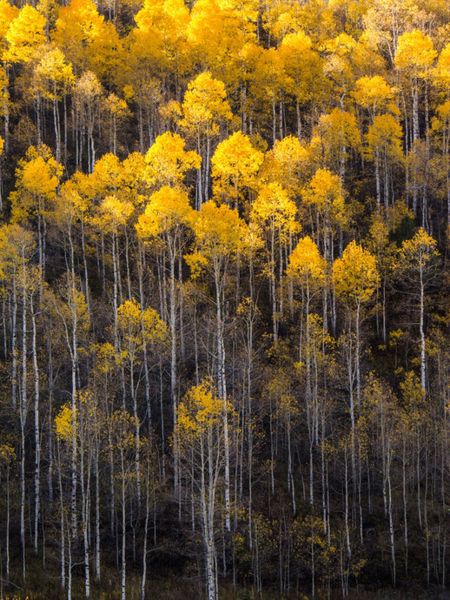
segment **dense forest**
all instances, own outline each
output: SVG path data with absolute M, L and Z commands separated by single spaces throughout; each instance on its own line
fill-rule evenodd
M 444 598 L 450 572 L 450 495 L 448 234 L 450 219 L 450 7 L 448 0 L 45 0 L 0 2 L 0 598 L 46 599 L 355 598 Z

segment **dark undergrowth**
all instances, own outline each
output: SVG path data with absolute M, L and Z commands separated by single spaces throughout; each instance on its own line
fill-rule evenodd
M 8 581 L 2 579 L 0 600 L 64 600 L 67 596 L 67 591 L 61 589 L 57 576 L 42 572 L 29 575 L 26 585 L 21 585 L 12 579 Z M 182 576 L 164 579 L 150 579 L 146 587 L 145 600 L 202 600 L 206 597 L 201 582 L 185 580 Z M 349 590 L 348 600 L 450 600 L 450 594 L 437 588 L 426 590 L 414 587 L 398 589 L 367 589 L 362 586 L 357 586 Z M 310 592 L 305 589 L 283 594 L 274 589 L 267 589 L 260 593 L 251 588 L 234 587 L 228 584 L 220 587 L 220 600 L 313 600 Z M 120 600 L 120 583 L 116 577 L 105 574 L 100 585 L 93 583 L 91 591 L 91 600 Z M 130 575 L 127 587 L 127 600 L 141 600 L 140 578 Z M 341 600 L 342 596 L 340 589 L 317 590 L 314 600 Z M 83 579 L 74 579 L 73 584 L 72 600 L 80 600 L 85 597 Z

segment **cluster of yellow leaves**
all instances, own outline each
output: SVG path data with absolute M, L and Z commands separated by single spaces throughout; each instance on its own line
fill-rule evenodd
M 218 145 L 211 161 L 212 165 L 213 191 L 215 197 L 235 205 L 243 199 L 244 190 L 255 190 L 257 186 L 257 174 L 263 162 L 264 156 L 262 152 L 254 147 L 249 137 L 240 131 L 238 131 L 227 138 Z
M 59 48 L 53 48 L 51 47 L 45 50 L 34 70 L 34 84 L 36 88 L 42 96 L 44 98 L 51 101 L 59 101 L 63 95 L 68 92 L 75 82 L 75 78 L 71 64 L 67 62 L 63 53 Z
M 19 222 L 25 219 L 29 216 L 37 211 L 39 207 L 38 201 L 52 201 L 56 198 L 56 193 L 63 171 L 63 167 L 55 159 L 50 149 L 44 145 L 37 147 L 33 146 L 29 147 L 24 158 L 19 161 L 16 171 L 16 189 L 10 196 L 12 207 L 12 216 L 14 221 Z M 41 206 L 41 210 L 45 207 Z
M 185 140 L 177 134 L 166 132 L 158 137 L 148 151 L 145 156 L 146 167 L 145 172 L 145 178 L 149 186 L 164 185 L 181 185 L 187 172 L 192 169 L 199 169 L 201 162 L 201 157 L 194 151 L 189 151 L 185 150 Z
M 135 451 L 136 447 L 135 433 L 138 423 L 137 419 L 127 411 L 122 409 L 119 409 L 114 411 L 111 417 L 109 425 L 111 430 L 111 449 L 114 451 Z
M 160 317 L 156 310 L 150 307 L 144 309 L 133 299 L 123 302 L 118 308 L 118 324 L 125 337 L 129 348 L 137 349 L 142 346 L 144 341 L 154 343 L 164 341 L 167 336 L 167 327 L 164 321 Z
M 432 259 L 437 257 L 439 253 L 436 248 L 437 244 L 436 240 L 427 233 L 424 228 L 419 228 L 415 235 L 411 239 L 403 241 L 400 251 L 400 269 L 405 268 L 410 268 L 423 269 Z
M 54 421 L 56 434 L 59 439 L 66 442 L 72 438 L 74 425 L 76 426 L 77 417 L 75 412 L 75 416 L 74 418 L 72 407 L 68 404 L 64 404 L 58 413 L 55 417 Z
M 5 279 L 10 273 L 15 271 L 22 262 L 27 259 L 34 249 L 35 244 L 32 233 L 17 224 L 5 224 L 0 227 L 0 279 Z
M 342 183 L 339 176 L 326 169 L 318 169 L 309 183 L 302 191 L 302 197 L 306 206 L 310 205 L 315 207 L 319 213 L 323 215 L 324 217 L 342 225 L 346 224 L 347 218 L 344 197 L 342 191 Z
M 300 185 L 305 175 L 310 157 L 308 150 L 305 145 L 301 143 L 297 137 L 291 135 L 285 137 L 281 140 L 276 140 L 273 148 L 266 153 L 262 167 L 258 177 L 264 182 L 280 182 L 292 197 L 298 194 Z
M 199 211 L 195 213 L 193 221 L 193 228 L 195 236 L 196 251 L 184 257 L 191 268 L 193 276 L 199 275 L 203 267 L 212 264 L 214 269 L 218 268 L 220 263 L 228 258 L 250 250 L 257 240 L 251 236 L 250 228 L 239 216 L 238 211 L 224 204 L 218 206 L 212 199 L 202 205 Z
M 404 379 L 400 384 L 400 388 L 403 400 L 403 406 L 409 418 L 410 419 L 419 421 L 422 413 L 426 407 L 425 405 L 426 393 L 421 384 L 420 380 L 413 371 L 408 371 L 405 375 Z
M 109 342 L 103 342 L 105 343 L 92 344 L 90 348 L 95 358 L 95 365 L 97 370 L 100 374 L 105 375 L 111 372 L 117 367 L 121 365 L 123 358 L 126 358 L 126 352 L 116 352 L 114 346 Z
M 114 195 L 108 195 L 104 199 L 99 207 L 99 213 L 97 219 L 98 225 L 104 232 L 116 233 L 127 224 L 134 212 L 134 207 L 132 202 Z
M 209 136 L 216 135 L 219 133 L 219 127 L 222 122 L 226 122 L 232 120 L 232 114 L 230 106 L 228 102 L 224 83 L 213 78 L 210 72 L 203 72 L 190 82 L 187 89 L 182 106 L 182 111 L 183 117 L 179 125 L 189 133 L 194 134 L 204 133 Z
M 367 76 L 362 77 L 356 81 L 352 95 L 356 102 L 373 116 L 378 113 L 387 110 L 395 113 L 399 112 L 396 106 L 393 102 L 396 92 L 394 88 L 389 85 L 381 75 L 376 75 L 371 77 Z
M 403 158 L 402 142 L 403 132 L 400 124 L 396 118 L 390 114 L 382 114 L 374 117 L 373 122 L 370 126 L 366 135 L 367 147 L 367 156 L 373 160 L 377 154 L 388 157 L 391 161 L 401 162 Z
M 400 69 L 408 71 L 415 76 L 421 77 L 426 75 L 427 70 L 430 68 L 437 54 L 430 37 L 417 29 L 412 30 L 414 31 L 406 32 L 399 37 L 395 58 L 395 65 Z
M 178 428 L 181 435 L 185 435 L 192 436 L 201 435 L 208 429 L 219 423 L 222 419 L 224 408 L 224 403 L 217 396 L 210 380 L 205 380 L 198 385 L 191 388 L 183 399 L 178 408 L 177 418 Z
M 375 292 L 379 284 L 379 275 L 375 258 L 371 253 L 364 249 L 353 240 L 345 249 L 341 258 L 336 259 L 333 265 L 332 272 L 332 281 L 337 293 L 344 301 L 358 305 L 366 302 L 370 300 Z
M 96 3 L 92 0 L 72 0 L 68 5 L 60 7 L 52 38 L 57 46 L 63 51 L 68 60 L 76 66 L 78 72 L 91 71 L 101 78 L 108 76 L 118 63 L 122 45 L 116 29 L 112 22 L 106 22 L 104 17 L 98 13 Z
M 128 106 L 125 100 L 118 97 L 116 94 L 112 93 L 106 97 L 104 104 L 105 107 L 112 116 L 114 118 L 118 120 L 124 118 L 129 115 L 129 111 Z
M 310 236 L 306 236 L 300 239 L 290 256 L 287 274 L 298 282 L 302 286 L 310 286 L 321 285 L 325 281 L 326 269 L 326 261 L 321 255 L 317 244 L 312 240 Z
M 136 228 L 139 237 L 144 240 L 155 237 L 159 235 L 169 233 L 182 226 L 189 226 L 193 218 L 193 209 L 191 208 L 189 198 L 185 191 L 167 186 L 163 186 L 160 190 L 152 194 L 143 214 L 140 214 Z
M 361 143 L 361 136 L 356 117 L 351 113 L 335 107 L 330 113 L 322 115 L 316 128 L 311 142 L 312 150 L 317 154 L 324 154 L 328 164 L 333 165 L 337 168 L 340 168 L 342 158 L 346 158 L 350 150 L 359 150 Z
M 290 235 L 297 233 L 300 229 L 300 224 L 296 221 L 297 207 L 295 203 L 291 200 L 287 191 L 278 183 L 270 183 L 260 188 L 258 195 L 253 203 L 251 207 L 250 218 L 262 232 L 267 231 L 270 235 L 275 231 L 280 241 L 286 241 Z
M 36 50 L 45 43 L 46 39 L 45 32 L 46 19 L 38 10 L 29 4 L 25 4 L 15 17 L 10 23 L 5 36 L 9 46 L 4 55 L 4 59 L 8 62 L 27 63 L 31 61 L 34 57 Z
M 9 466 L 13 462 L 16 457 L 16 454 L 14 448 L 8 444 L 0 444 L 0 466 Z

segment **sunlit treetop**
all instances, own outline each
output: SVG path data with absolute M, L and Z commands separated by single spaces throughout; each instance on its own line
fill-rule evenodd
M 293 197 L 299 193 L 301 183 L 303 183 L 309 171 L 309 160 L 310 156 L 307 147 L 294 136 L 290 135 L 276 141 L 273 148 L 266 153 L 259 177 L 263 182 L 279 182 Z
M 288 276 L 292 277 L 298 283 L 303 286 L 321 285 L 325 280 L 326 266 L 326 261 L 321 255 L 317 245 L 309 235 L 301 238 L 292 252 L 289 258 L 289 263 L 287 271 Z
M 18 8 L 12 5 L 6 0 L 0 0 L 0 52 L 4 51 L 7 45 L 5 37 L 11 22 L 17 15 L 19 11 Z
M 330 37 L 336 29 L 333 13 L 326 4 L 318 1 L 314 1 L 306 3 L 300 3 L 293 0 L 280 0 L 277 2 L 267 2 L 264 7 L 262 16 L 264 25 L 268 32 L 277 39 L 281 39 L 287 34 L 303 31 L 310 35 L 314 34 L 323 38 Z
M 208 255 L 212 255 L 217 253 L 224 254 L 237 254 L 241 248 L 244 241 L 247 227 L 245 223 L 239 216 L 238 211 L 223 204 L 218 206 L 212 200 L 202 204 L 200 211 L 195 212 L 193 225 L 197 243 L 204 253 Z
M 211 265 L 217 275 L 229 259 L 248 252 L 252 252 L 257 244 L 257 238 L 243 219 L 239 217 L 238 211 L 225 204 L 218 205 L 212 200 L 202 204 L 199 211 L 194 212 L 192 226 L 195 237 L 195 245 L 194 250 L 191 254 L 184 256 L 191 270 L 192 278 L 198 277 L 203 269 Z
M 309 101 L 314 97 L 319 98 L 324 91 L 326 86 L 323 76 L 323 67 L 322 60 L 317 52 L 312 49 L 312 39 L 301 31 L 286 35 L 280 44 L 279 51 L 286 78 L 285 82 L 285 86 L 288 92 L 293 95 L 296 100 L 300 105 Z
M 382 112 L 389 110 L 392 112 L 399 112 L 393 101 L 395 97 L 397 90 L 388 84 L 384 78 L 378 74 L 372 77 L 365 76 L 357 80 L 352 95 L 356 102 L 362 107 L 366 109 L 373 115 L 378 112 Z
M 432 65 L 437 55 L 432 39 L 421 31 L 417 29 L 407 32 L 401 35 L 398 40 L 397 50 L 395 56 L 395 64 L 398 69 L 404 70 L 409 72 L 413 75 L 420 77 L 425 76 Z
M 42 55 L 34 70 L 35 82 L 36 87 L 45 99 L 52 101 L 60 100 L 63 95 L 69 92 L 71 87 L 75 81 L 75 77 L 73 73 L 72 65 L 66 61 L 65 56 L 59 48 L 53 48 L 49 47 Z
M 179 125 L 189 133 L 205 133 L 209 135 L 215 135 L 219 133 L 219 127 L 221 123 L 225 123 L 231 120 L 232 114 L 230 106 L 227 100 L 227 96 L 225 86 L 222 82 L 213 78 L 210 72 L 203 72 L 190 82 L 186 91 L 182 105 L 182 111 L 183 117 Z
M 278 49 L 274 48 L 262 48 L 259 46 L 255 48 L 255 57 L 254 68 L 250 80 L 250 84 L 251 96 L 259 102 L 255 105 L 255 110 L 269 100 L 272 104 L 280 100 L 283 88 L 287 85 L 287 80 L 283 68 L 282 58 Z
M 88 214 L 91 203 L 89 199 L 80 192 L 75 182 L 75 178 L 71 178 L 63 183 L 60 188 L 59 193 L 54 200 L 49 216 L 59 227 L 70 228 L 79 220 L 83 221 Z
M 127 345 L 129 354 L 143 347 L 144 342 L 154 343 L 164 341 L 167 336 L 167 327 L 164 321 L 160 317 L 157 311 L 150 307 L 144 309 L 133 299 L 125 300 L 117 309 L 118 325 Z
M 129 45 L 131 66 L 138 71 L 143 68 L 151 67 L 153 72 L 162 72 L 168 70 L 181 75 L 189 71 L 192 66 L 192 54 L 187 39 L 187 29 L 189 22 L 189 10 L 184 0 L 146 0 L 141 8 L 134 17 L 137 27 L 132 29 L 125 44 Z
M 269 183 L 261 188 L 251 207 L 250 216 L 251 220 L 262 230 L 275 231 L 281 240 L 286 240 L 289 235 L 296 233 L 300 230 L 300 225 L 296 219 L 297 213 L 297 207 L 290 197 L 286 190 L 278 183 Z
M 235 204 L 241 200 L 246 189 L 253 190 L 257 187 L 257 174 L 262 164 L 264 156 L 262 152 L 254 147 L 249 137 L 238 131 L 220 143 L 217 147 L 211 161 L 212 165 L 213 191 L 215 197 L 223 201 Z
M 74 89 L 73 97 L 75 105 L 81 114 L 85 114 L 86 115 L 91 114 L 95 106 L 99 103 L 103 90 L 103 88 L 96 74 L 92 71 L 89 70 L 82 73 L 82 75 L 76 81 Z
M 310 143 L 311 153 L 319 162 L 323 157 L 327 165 L 335 169 L 342 169 L 342 164 L 348 157 L 351 150 L 356 151 L 360 150 L 361 140 L 360 131 L 356 117 L 354 114 L 335 107 L 330 113 L 321 115 L 317 126 L 314 130 Z
M 403 242 L 399 252 L 401 262 L 400 264 L 400 268 L 413 268 L 422 269 L 440 254 L 437 249 L 437 243 L 435 239 L 426 232 L 421 226 L 411 239 L 406 240 Z
M 16 63 L 28 63 L 35 57 L 37 50 L 46 42 L 45 29 L 45 17 L 38 12 L 33 6 L 26 4 L 11 22 L 5 36 L 8 43 L 8 48 L 4 55 L 4 61 Z
M 110 77 L 112 73 L 121 67 L 121 41 L 113 23 L 105 21 L 104 17 L 98 13 L 97 7 L 93 0 L 71 0 L 70 4 L 60 7 L 55 29 L 52 33 L 51 39 L 64 53 L 67 58 L 74 66 L 75 71 L 79 74 L 86 70 L 91 70 L 101 79 Z
M 185 396 L 179 406 L 177 420 L 179 433 L 188 438 L 200 436 L 209 429 L 221 423 L 223 417 L 224 405 L 223 400 L 219 399 L 212 385 L 210 380 L 204 380 L 198 385 L 191 388 Z
M 354 241 L 352 241 L 346 247 L 341 258 L 336 259 L 333 265 L 332 274 L 332 281 L 337 293 L 344 301 L 357 306 L 370 300 L 373 296 L 379 284 L 379 275 L 375 256 L 363 248 Z
M 115 195 L 109 195 L 101 202 L 96 215 L 91 221 L 101 230 L 106 233 L 116 234 L 127 225 L 128 222 L 134 213 L 134 206 L 129 200 L 123 199 Z
M 89 175 L 90 182 L 97 196 L 103 196 L 107 194 L 118 190 L 120 183 L 120 177 L 122 173 L 122 169 L 119 158 L 115 155 L 111 153 L 105 153 L 96 163 L 93 172 Z
M 19 161 L 16 173 L 16 190 L 10 194 L 10 198 L 12 206 L 12 214 L 13 220 L 20 221 L 39 209 L 39 202 L 44 201 L 54 201 L 63 171 L 63 166 L 56 161 L 49 147 L 42 145 L 37 147 L 33 146 L 29 147 L 24 158 Z
M 145 172 L 145 179 L 150 187 L 165 185 L 181 185 L 184 181 L 185 176 L 188 171 L 192 169 L 199 169 L 201 162 L 201 157 L 194 151 L 189 151 L 185 149 L 185 141 L 180 135 L 167 132 L 156 138 L 154 143 L 147 152 L 145 156 L 146 167 Z
M 339 176 L 326 169 L 318 169 L 306 187 L 302 190 L 302 197 L 304 204 L 313 206 L 324 216 L 342 225 L 346 224 L 348 217 L 346 210 L 341 180 Z
M 146 165 L 144 155 L 139 152 L 134 152 L 127 155 L 127 156 L 122 162 L 119 174 L 119 188 L 124 191 L 135 204 L 142 204 L 145 200 L 145 193 L 147 189 L 147 185 L 145 179 L 145 171 Z
M 259 3 L 255 0 L 246 0 L 238 2 L 231 2 L 231 0 L 197 0 L 193 6 L 190 20 L 187 30 L 187 36 L 195 57 L 200 65 L 207 66 L 211 71 L 213 76 L 218 78 L 228 85 L 235 86 L 239 83 L 239 56 L 246 43 L 256 40 L 257 11 Z
M 194 217 L 193 210 L 190 205 L 189 198 L 184 190 L 177 188 L 172 188 L 168 186 L 164 186 L 152 194 L 143 214 L 139 217 L 136 229 L 139 237 L 143 239 L 148 239 L 163 234 L 169 233 L 178 228 L 189 225 Z
M 377 115 L 370 126 L 366 135 L 367 147 L 367 154 L 372 159 L 375 157 L 377 152 L 382 153 L 394 161 L 401 162 L 403 158 L 402 135 L 402 128 L 398 120 L 390 114 L 384 114 L 382 115 Z

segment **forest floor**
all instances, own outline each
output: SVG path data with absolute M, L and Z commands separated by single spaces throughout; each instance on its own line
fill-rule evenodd
M 450 593 L 437 589 L 422 590 L 415 588 L 394 590 L 390 589 L 369 590 L 361 586 L 350 590 L 348 600 L 450 600 Z M 157 581 L 147 587 L 146 600 L 199 600 L 203 597 L 201 588 L 198 583 L 194 584 L 189 582 L 166 579 Z M 311 594 L 303 591 L 286 595 L 274 590 L 268 590 L 258 594 L 254 589 L 226 587 L 221 588 L 220 600 L 312 600 Z M 49 581 L 37 587 L 31 584 L 28 590 L 17 593 L 0 592 L 0 600 L 62 600 L 66 599 L 66 593 L 55 585 L 52 577 L 53 583 Z M 107 590 L 92 589 L 92 600 L 120 600 L 119 586 L 110 581 L 110 585 Z M 341 590 L 332 590 L 331 594 L 318 592 L 313 600 L 342 600 Z M 128 587 L 127 600 L 140 600 L 141 596 L 139 582 L 137 581 Z M 81 582 L 74 582 L 73 600 L 80 600 L 85 597 Z
M 41 560 L 29 556 L 28 573 L 25 586 L 21 581 L 21 573 L 11 573 L 9 585 L 4 576 L 0 571 L 0 600 L 65 600 L 68 593 L 60 588 L 59 581 L 59 574 L 53 563 L 51 568 L 43 569 Z M 196 577 L 189 578 L 175 573 L 153 573 L 149 572 L 145 600 L 204 600 L 204 588 L 202 582 Z M 409 587 L 403 586 L 396 589 L 380 587 L 376 590 L 360 585 L 350 589 L 348 600 L 450 600 L 450 591 L 444 591 L 440 588 L 434 587 L 423 589 L 416 585 Z M 282 594 L 276 589 L 267 589 L 261 593 L 250 587 L 236 587 L 224 581 L 220 586 L 220 600 L 312 600 L 311 592 L 306 586 L 289 594 Z M 91 600 L 120 600 L 120 581 L 114 569 L 105 568 L 102 572 L 101 587 L 92 579 L 91 586 Z M 141 600 L 141 582 L 139 574 L 130 571 L 127 578 L 127 600 Z M 85 596 L 84 580 L 78 572 L 72 579 L 72 600 L 83 600 Z M 337 588 L 330 592 L 317 590 L 314 600 L 342 600 L 341 590 Z

